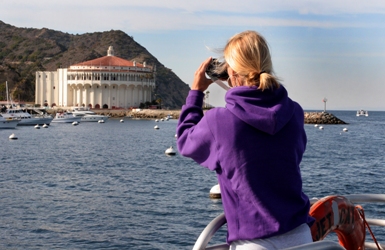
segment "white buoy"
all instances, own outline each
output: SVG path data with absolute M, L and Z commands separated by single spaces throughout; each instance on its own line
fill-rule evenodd
M 348 132 L 348 130 L 349 129 L 345 128 L 344 127 L 343 132 Z
M 322 130 L 323 130 L 323 126 L 320 126 L 319 129 Z
M 13 140 L 17 140 L 18 139 L 13 132 L 9 137 L 9 139 Z
M 220 199 L 221 197 L 221 193 L 219 184 L 215 185 L 210 189 L 210 198 L 215 199 Z
M 48 128 L 48 126 L 49 125 L 45 124 L 41 127 L 46 128 Z
M 166 148 L 165 154 L 170 155 L 175 155 L 176 153 L 176 152 L 173 148 L 172 146 L 170 147 L 167 149 Z
M 97 122 L 99 123 L 104 123 L 104 120 L 102 119 Z
M 119 121 L 122 123 L 125 121 L 122 119 Z
M 160 121 L 164 121 L 163 117 Z
M 313 126 L 318 127 L 318 124 L 316 124 Z
M 156 118 L 155 122 L 159 122 L 158 118 L 157 120 Z
M 159 127 L 157 125 L 153 128 L 155 129 L 159 129 Z
M 76 126 L 80 123 L 78 121 L 74 121 L 72 124 L 72 125 Z
M 175 138 L 177 138 L 177 134 L 175 134 Z
M 36 129 L 40 129 L 40 126 L 38 124 L 33 127 Z

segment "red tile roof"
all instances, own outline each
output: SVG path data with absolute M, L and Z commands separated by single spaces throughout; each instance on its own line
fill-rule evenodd
M 134 65 L 133 61 L 129 61 L 116 56 L 105 56 L 99 58 L 87 61 L 72 65 L 70 66 L 112 66 L 125 67 L 130 66 L 130 67 L 134 66 Z M 136 67 L 143 67 L 143 64 L 136 62 Z

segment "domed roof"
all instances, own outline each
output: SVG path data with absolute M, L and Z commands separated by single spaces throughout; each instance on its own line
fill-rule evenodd
M 129 61 L 116 56 L 114 56 L 114 51 L 113 46 L 109 46 L 108 50 L 107 51 L 107 56 L 102 57 L 95 59 L 83 62 L 77 64 L 71 65 L 71 69 L 73 65 L 74 66 L 77 67 L 81 66 L 85 67 L 86 66 L 95 66 L 122 67 L 137 67 L 141 68 L 146 67 L 146 64 L 141 64 L 134 61 Z
M 126 67 L 134 67 L 132 66 L 139 67 L 144 67 L 143 64 L 137 63 L 133 61 L 129 61 L 116 56 L 105 56 L 103 57 L 87 61 L 72 65 L 70 66 L 107 66 Z

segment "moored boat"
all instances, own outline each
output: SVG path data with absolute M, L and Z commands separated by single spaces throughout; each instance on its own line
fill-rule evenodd
M 89 114 L 87 114 L 81 117 L 81 119 L 82 122 L 98 122 L 102 120 L 104 122 L 109 119 L 109 116 L 94 114 L 96 115 Z
M 83 107 L 77 108 L 79 107 L 76 107 L 72 109 L 72 113 L 74 116 L 78 116 L 81 117 L 81 121 L 84 122 L 98 122 L 101 120 L 106 121 L 109 117 L 110 116 L 96 114 L 96 113 L 90 110 L 84 109 Z
M 2 115 L 6 118 L 15 118 L 20 119 L 20 121 L 17 126 L 29 126 L 42 125 L 46 124 L 49 125 L 53 119 L 53 117 L 49 115 L 43 114 L 42 112 L 37 115 L 32 115 L 25 111 L 25 110 L 18 108 L 9 108 L 11 109 L 6 109 L 6 110 Z
M 56 113 L 55 117 L 52 121 L 52 123 L 72 123 L 76 121 L 76 122 L 80 122 L 81 120 L 81 116 L 75 116 L 70 112 L 59 112 L 57 113 Z
M 14 118 L 7 118 L 3 117 L 0 113 L 0 129 L 12 129 L 16 128 L 16 126 L 20 123 L 20 119 Z

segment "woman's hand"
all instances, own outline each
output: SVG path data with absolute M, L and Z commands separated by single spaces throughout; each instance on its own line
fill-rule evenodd
M 206 78 L 205 72 L 210 63 L 211 63 L 212 59 L 210 56 L 209 58 L 204 61 L 200 66 L 195 73 L 194 80 L 191 89 L 194 90 L 198 90 L 204 92 L 209 86 L 209 85 L 214 82 L 210 79 Z

